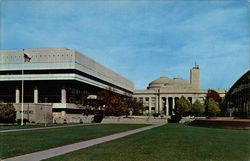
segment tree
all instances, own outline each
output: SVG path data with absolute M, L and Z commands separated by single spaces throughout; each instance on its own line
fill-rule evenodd
M 0 123 L 14 123 L 16 119 L 16 112 L 14 107 L 13 104 L 9 104 L 9 103 L 6 104 L 0 103 Z
M 210 97 L 207 103 L 207 110 L 209 114 L 214 114 L 212 115 L 217 116 L 215 115 L 221 112 L 219 111 L 221 111 L 219 107 L 219 103 L 215 101 L 211 98 Z
M 128 112 L 128 109 L 125 103 L 124 97 L 117 93 L 111 88 L 107 89 L 109 90 L 104 90 L 99 93 L 98 95 L 99 99 L 103 101 L 105 105 L 105 115 L 116 116 L 120 116 L 125 113 Z
M 125 105 L 126 103 L 126 108 L 128 109 L 128 113 L 131 109 L 133 111 L 133 115 L 140 115 L 144 109 L 143 103 L 138 101 L 135 99 L 131 97 L 127 97 L 126 100 Z
M 221 103 L 222 99 L 218 93 L 219 92 L 217 92 L 214 90 L 210 90 L 212 89 L 208 90 L 208 93 L 207 93 L 205 102 L 206 104 L 209 99 L 210 98 L 211 98 L 215 101 L 219 103 Z
M 128 96 L 124 96 L 117 93 L 111 88 L 107 89 L 109 90 L 104 90 L 99 93 L 98 96 L 104 103 L 106 108 L 105 109 L 105 115 L 115 116 L 128 115 L 129 115 L 130 110 L 132 110 L 134 115 L 139 115 L 144 108 L 142 103 L 140 102 L 139 102 L 133 98 Z
M 183 96 L 181 96 L 181 98 L 176 101 L 175 110 L 175 114 L 180 114 L 182 118 L 183 114 L 186 114 L 191 111 L 191 105 L 189 101 Z
M 205 112 L 205 108 L 203 104 L 199 102 L 201 101 L 197 100 L 192 104 L 192 108 L 191 111 L 196 115 L 194 116 L 199 116 Z

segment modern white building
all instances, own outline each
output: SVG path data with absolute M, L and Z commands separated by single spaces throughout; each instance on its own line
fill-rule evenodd
M 190 82 L 187 81 L 181 78 L 173 78 L 173 79 L 166 77 L 161 77 L 151 82 L 145 90 L 135 90 L 133 96 L 134 97 L 138 100 L 143 102 L 143 103 L 146 108 L 145 114 L 149 114 L 158 113 L 168 116 L 172 115 L 174 110 L 176 101 L 182 96 L 186 97 L 191 103 L 192 103 L 197 100 L 201 102 L 203 102 L 208 91 L 207 89 L 200 89 L 200 70 L 198 66 L 194 66 L 190 71 Z M 228 90 L 222 89 L 212 89 L 218 92 L 221 97 L 224 97 L 227 91 Z
M 31 104 L 51 103 L 53 108 L 53 112 L 68 111 L 71 109 L 77 109 L 76 104 L 80 104 L 85 100 L 83 100 L 86 95 L 93 94 L 91 95 L 97 94 L 100 90 L 112 88 L 116 92 L 123 95 L 132 95 L 134 89 L 132 82 L 120 75 L 75 50 L 70 50 L 66 48 L 47 48 L 41 49 L 0 50 L 0 101 L 5 102 L 15 103 L 16 106 L 21 103 L 22 85 L 22 80 L 24 80 L 24 103 Z M 32 59 L 25 62 L 24 54 Z M 32 105 L 31 107 L 36 107 Z
M 20 94 L 24 93 L 23 97 L 25 118 L 36 121 L 39 113 L 45 117 L 39 117 L 39 120 L 48 120 L 45 116 L 50 116 L 53 110 L 53 118 L 72 120 L 71 122 L 77 122 L 83 118 L 79 117 L 82 113 L 77 106 L 77 104 L 82 104 L 88 95 L 95 95 L 102 90 L 111 88 L 117 93 L 128 96 L 132 96 L 143 102 L 144 106 L 146 107 L 145 114 L 160 113 L 168 116 L 172 114 L 175 107 L 176 100 L 182 96 L 184 96 L 192 102 L 196 100 L 203 101 L 206 95 L 208 90 L 200 89 L 200 70 L 198 66 L 193 67 L 190 72 L 190 82 L 180 78 L 171 79 L 167 77 L 161 77 L 151 82 L 145 90 L 134 90 L 133 83 L 125 78 L 75 50 L 71 50 L 66 48 L 47 48 L 43 49 L 38 49 L 0 50 L 0 102 L 14 103 L 19 118 L 21 113 L 20 108 L 22 95 Z M 227 91 L 223 89 L 215 90 L 223 97 Z M 22 79 L 25 84 L 22 93 Z M 32 58 L 27 62 L 27 57 Z

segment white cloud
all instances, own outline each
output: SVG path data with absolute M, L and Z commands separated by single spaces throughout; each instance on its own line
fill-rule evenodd
M 182 77 L 189 81 L 189 70 L 196 60 L 201 67 L 202 75 L 202 88 L 227 88 L 231 85 L 233 80 L 244 72 L 249 66 L 248 60 L 249 46 L 249 23 L 248 6 L 244 2 L 232 1 L 223 2 L 219 1 L 158 1 L 154 2 L 148 1 L 93 1 L 47 1 L 19 1 L 6 2 L 4 5 L 1 34 L 3 41 L 2 48 L 29 48 L 52 47 L 65 47 L 75 49 L 81 52 L 121 74 L 135 82 L 136 88 L 145 88 L 149 82 L 161 76 L 178 77 Z M 231 71 L 229 75 L 226 71 L 227 69 Z

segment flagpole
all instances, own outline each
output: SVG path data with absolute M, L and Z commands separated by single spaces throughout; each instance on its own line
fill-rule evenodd
M 22 92 L 21 97 L 22 95 L 21 100 L 21 112 L 22 110 L 21 115 L 21 124 L 23 127 L 23 116 L 24 110 L 23 109 L 24 95 L 24 77 L 23 79 L 24 75 L 24 60 L 22 60 Z M 24 48 L 23 50 L 23 54 L 24 54 Z M 22 57 L 24 59 L 23 55 Z

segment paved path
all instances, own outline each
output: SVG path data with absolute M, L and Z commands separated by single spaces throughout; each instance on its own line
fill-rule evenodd
M 98 138 L 80 142 L 72 144 L 59 147 L 46 150 L 32 153 L 15 157 L 6 159 L 2 161 L 38 161 L 40 160 L 49 158 L 60 155 L 70 152 L 74 151 L 88 147 L 105 142 L 123 137 L 129 135 L 137 133 L 143 131 L 147 130 L 164 125 L 165 124 L 155 124 L 157 125 L 153 125 L 141 128 L 128 131 L 110 135 Z

